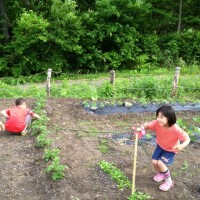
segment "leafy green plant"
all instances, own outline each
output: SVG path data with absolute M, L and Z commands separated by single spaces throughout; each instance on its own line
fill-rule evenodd
M 104 108 L 105 106 L 106 105 L 102 102 L 100 102 L 98 106 L 100 108 Z
M 120 100 L 118 102 L 117 100 L 117 105 L 120 106 L 122 106 L 124 102 Z
M 36 147 L 38 147 L 42 148 L 51 144 L 53 142 L 51 140 L 47 138 L 47 133 L 45 133 L 38 135 L 36 138 Z
M 59 155 L 60 151 L 60 149 L 45 149 L 43 157 L 45 161 L 50 161 L 48 160 L 53 159 Z
M 61 164 L 60 159 L 58 156 L 55 156 L 51 164 L 52 165 L 50 165 L 46 168 L 45 172 L 48 174 L 50 173 L 53 180 L 58 180 L 63 178 L 64 176 L 64 170 L 68 167 L 66 166 Z
M 38 136 L 40 134 L 46 134 L 47 132 L 47 128 L 46 123 L 48 119 L 47 116 L 46 111 L 43 110 L 44 105 L 45 107 L 46 102 L 45 98 L 38 98 L 38 100 L 36 102 L 36 106 L 34 110 L 34 111 L 40 115 L 40 119 L 38 120 L 34 120 L 33 124 L 32 125 L 32 130 L 31 135 L 34 136 Z M 38 140 L 41 140 L 40 136 Z
M 173 178 L 177 178 L 178 176 L 178 172 L 174 171 L 173 170 L 171 174 Z
M 36 75 L 25 76 L 21 76 L 21 75 L 16 78 L 10 77 L 3 77 L 2 76 L 1 81 L 6 84 L 15 86 L 16 85 L 28 83 L 30 84 L 31 83 L 33 84 L 41 82 L 46 80 L 46 75 L 43 74 L 41 75 L 36 74 Z
M 177 121 L 177 124 L 182 128 L 188 133 L 190 137 L 192 142 L 195 142 L 197 138 L 196 139 L 196 134 L 200 134 L 200 128 L 192 125 L 188 125 L 186 121 L 185 123 L 180 117 Z M 193 119 L 195 122 L 199 122 L 200 120 L 200 118 L 195 118 Z
M 45 19 L 40 16 L 36 13 L 31 10 L 27 12 L 24 10 L 21 15 L 16 22 L 16 24 L 15 28 L 13 32 L 15 38 L 16 39 L 11 42 L 10 49 L 16 53 L 13 54 L 14 58 L 10 62 L 12 63 L 9 63 L 16 67 L 11 68 L 11 71 L 13 75 L 17 77 L 21 74 L 25 74 L 28 75 L 32 72 L 38 70 L 42 64 L 41 62 L 39 65 L 39 56 L 41 59 L 41 54 L 42 50 L 45 55 L 45 45 L 41 47 L 41 43 L 46 43 L 48 39 L 47 28 L 49 25 L 48 20 Z M 34 52 L 29 50 L 34 46 L 37 50 Z M 43 62 L 43 67 L 48 64 L 44 63 Z
M 183 129 L 186 130 L 187 129 L 186 125 L 187 126 L 185 122 L 184 122 L 182 118 L 178 118 L 176 123 Z
M 89 108 L 90 106 L 89 102 L 85 101 L 83 101 L 82 104 L 85 108 Z
M 91 103 L 91 107 L 97 107 L 97 102 L 96 101 L 92 101 Z
M 103 85 L 102 85 L 98 88 L 97 89 L 97 93 L 99 98 L 107 98 L 114 97 L 115 93 L 114 87 L 109 83 L 103 83 Z
M 52 90 L 52 95 L 55 97 L 66 97 L 83 98 L 91 98 L 95 96 L 96 96 L 96 88 L 92 85 L 87 83 L 86 81 L 82 82 L 77 82 L 69 83 L 71 82 L 65 79 L 62 83 L 61 85 L 54 85 L 53 89 Z
M 98 164 L 102 170 L 106 172 L 106 173 L 110 175 L 113 180 L 116 181 L 119 188 L 119 189 L 130 188 L 131 188 L 131 183 L 128 179 L 123 173 L 123 172 L 112 164 L 106 161 L 103 160 L 98 163 Z
M 149 140 L 153 139 L 152 138 L 152 135 L 148 133 L 146 135 L 146 139 Z
M 136 192 L 127 198 L 127 200 L 144 200 L 151 199 L 151 198 L 148 194 L 140 192 L 141 191 L 136 191 Z
M 46 123 L 48 119 L 47 116 L 46 112 L 43 110 L 41 109 L 45 106 L 46 102 L 45 98 L 38 98 L 38 100 L 36 104 L 36 107 L 37 113 L 41 115 L 41 118 L 35 122 L 33 127 L 36 132 L 32 132 L 34 133 L 32 135 L 36 136 L 37 134 L 36 141 L 36 147 L 42 147 L 42 148 L 51 144 L 52 143 L 51 139 L 47 138 L 48 134 Z M 64 177 L 64 169 L 67 167 L 60 163 L 60 157 L 58 156 L 60 152 L 60 149 L 51 149 L 49 148 L 44 150 L 44 152 L 43 157 L 45 161 L 53 160 L 52 161 L 51 165 L 48 166 L 45 171 L 47 173 L 51 173 L 51 176 L 53 180 L 58 180 Z
M 41 98 L 37 100 L 39 101 L 36 102 L 36 109 L 40 109 L 44 107 L 46 104 L 46 99 L 45 98 Z

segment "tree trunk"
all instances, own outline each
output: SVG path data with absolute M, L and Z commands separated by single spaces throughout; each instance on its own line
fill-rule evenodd
M 178 24 L 178 28 L 177 32 L 180 33 L 181 27 L 182 13 L 182 8 L 183 0 L 180 0 L 179 7 L 179 15 L 178 19 L 179 17 Z
M 9 37 L 8 24 L 8 19 L 4 4 L 4 0 L 0 0 L 0 29 L 1 35 L 2 33 L 5 37 L 5 42 L 7 42 Z

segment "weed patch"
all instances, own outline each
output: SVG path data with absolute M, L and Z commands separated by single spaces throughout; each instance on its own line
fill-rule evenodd
M 98 148 L 100 151 L 101 152 L 105 154 L 106 153 L 109 151 L 108 142 L 106 139 L 101 139 L 99 142 Z

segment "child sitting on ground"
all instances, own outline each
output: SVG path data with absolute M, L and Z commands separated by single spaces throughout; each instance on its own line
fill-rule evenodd
M 2 130 L 16 134 L 26 135 L 28 131 L 27 128 L 30 125 L 32 117 L 39 119 L 40 117 L 39 115 L 33 112 L 28 108 L 27 108 L 25 100 L 22 98 L 16 99 L 15 106 L 11 108 L 3 110 L 1 112 L 2 115 L 7 118 L 5 125 L 0 125 L 2 128 Z

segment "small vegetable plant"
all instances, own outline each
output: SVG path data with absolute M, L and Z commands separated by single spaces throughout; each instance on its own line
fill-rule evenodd
M 114 166 L 110 163 L 104 160 L 103 160 L 98 163 L 98 164 L 102 170 L 106 172 L 106 173 L 110 175 L 113 180 L 116 181 L 119 188 L 119 189 L 130 188 L 131 188 L 131 183 L 128 179 L 123 173 L 121 170 Z
M 47 138 L 48 133 L 44 133 L 39 135 L 36 137 L 36 147 L 38 147 L 42 148 L 51 144 L 52 141 L 50 141 L 52 140 Z
M 42 117 L 34 123 L 33 124 L 32 126 L 33 130 L 32 135 L 36 137 L 36 142 L 35 146 L 38 147 L 42 148 L 46 146 L 48 146 L 53 142 L 48 137 L 49 132 L 48 132 L 46 124 L 48 119 L 46 113 L 42 108 L 45 106 L 45 102 L 46 102 L 44 98 L 38 98 L 36 107 L 35 109 L 37 113 Z M 59 155 L 60 151 L 60 149 L 53 149 L 47 148 L 49 149 L 45 149 L 44 152 L 43 157 L 45 161 L 51 161 L 51 164 L 46 167 L 45 172 L 49 174 L 51 174 L 52 179 L 54 180 L 58 180 L 63 178 L 64 176 L 64 170 L 68 167 L 66 166 L 61 164 Z
M 60 149 L 56 149 L 58 148 L 54 149 L 45 149 L 43 157 L 45 161 L 49 161 L 49 160 L 53 159 L 59 155 L 60 151 Z
M 66 166 L 61 164 L 60 159 L 57 155 L 53 160 L 51 164 L 51 165 L 48 166 L 45 171 L 47 173 L 51 173 L 51 176 L 53 180 L 58 180 L 63 178 L 65 174 L 64 175 L 64 170 L 68 167 Z
M 130 188 L 131 188 L 131 183 L 121 170 L 114 166 L 110 163 L 104 160 L 103 160 L 98 163 L 98 164 L 102 170 L 106 172 L 106 173 L 110 175 L 113 180 L 116 181 L 119 188 L 119 189 Z M 136 192 L 127 198 L 127 200 L 144 200 L 152 198 L 147 194 L 138 191 Z
M 177 124 L 182 128 L 188 133 L 190 137 L 192 142 L 195 142 L 197 139 L 197 134 L 200 135 L 200 127 L 192 126 L 194 125 L 189 125 L 180 118 L 177 120 Z M 200 118 L 194 118 L 192 119 L 196 122 L 200 122 Z
M 151 198 L 148 194 L 140 192 L 141 191 L 136 191 L 136 192 L 127 198 L 127 200 L 144 200 L 151 199 Z

